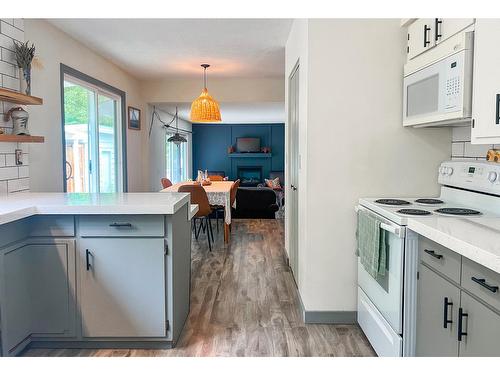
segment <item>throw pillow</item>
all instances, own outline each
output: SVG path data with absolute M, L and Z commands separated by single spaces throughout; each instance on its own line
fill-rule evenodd
M 265 179 L 266 186 L 273 189 L 280 189 L 281 187 L 279 177 L 275 177 L 277 178 L 271 180 L 269 179 Z

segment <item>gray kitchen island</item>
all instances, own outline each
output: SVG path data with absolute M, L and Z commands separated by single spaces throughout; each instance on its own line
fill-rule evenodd
M 128 193 L 106 194 L 24 193 L 0 198 L 0 305 L 1 355 L 14 356 L 27 347 L 62 348 L 168 348 L 174 346 L 179 337 L 189 312 L 190 282 L 191 219 L 198 208 L 190 203 L 189 195 L 181 193 Z

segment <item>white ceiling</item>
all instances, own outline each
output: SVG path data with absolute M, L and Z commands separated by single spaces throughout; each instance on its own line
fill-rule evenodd
M 269 123 L 280 123 L 285 121 L 285 116 L 284 103 L 280 102 L 264 102 L 262 103 L 220 103 L 220 107 L 223 123 L 244 124 Z M 175 107 L 178 106 L 179 118 L 190 122 L 190 109 L 191 103 L 163 103 L 161 104 L 157 104 L 158 108 L 171 114 L 175 114 Z
M 284 48 L 292 22 L 290 19 L 49 19 L 51 23 L 68 34 L 115 63 L 134 76 L 145 79 L 164 77 L 201 77 L 202 72 L 201 63 L 207 63 L 212 65 L 209 69 L 209 75 L 216 77 L 275 77 L 284 75 Z

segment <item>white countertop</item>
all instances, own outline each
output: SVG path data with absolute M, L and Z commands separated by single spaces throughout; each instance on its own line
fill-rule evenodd
M 37 214 L 70 214 L 74 215 L 97 214 L 154 214 L 165 215 L 174 214 L 180 207 L 189 202 L 189 193 L 171 193 L 121 193 L 99 194 L 73 193 L 25 193 L 13 194 L 0 197 L 0 225 Z M 189 219 L 198 211 L 197 205 L 191 205 L 189 211 Z
M 496 217 L 481 217 L 459 218 L 434 215 L 435 216 L 418 218 L 412 217 L 407 219 L 407 227 L 411 230 L 460 254 L 465 257 L 494 271 L 500 274 L 500 218 Z

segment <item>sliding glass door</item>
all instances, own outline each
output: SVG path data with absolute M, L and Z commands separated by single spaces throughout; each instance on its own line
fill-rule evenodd
M 66 192 L 97 193 L 109 193 L 123 191 L 123 187 L 122 132 L 121 103 L 122 97 L 90 83 L 64 73 L 63 91 L 65 174 L 65 188 Z

